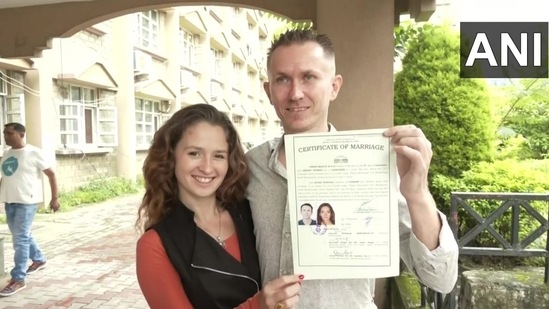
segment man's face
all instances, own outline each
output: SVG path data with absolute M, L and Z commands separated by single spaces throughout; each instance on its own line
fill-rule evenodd
M 268 69 L 269 82 L 264 84 L 264 88 L 280 119 L 286 133 L 323 132 L 328 131 L 328 113 L 329 103 L 336 98 L 342 83 L 342 77 L 335 74 L 335 59 L 326 56 L 321 46 L 315 42 L 307 42 L 303 44 L 294 44 L 287 46 L 280 46 L 272 53 Z
M 303 219 L 310 219 L 312 212 L 312 207 L 308 206 L 303 206 L 301 209 L 301 214 Z
M 10 127 L 6 127 L 3 131 L 4 139 L 6 143 L 6 145 L 11 146 L 18 145 L 23 137 L 22 136 L 23 134 L 17 131 Z

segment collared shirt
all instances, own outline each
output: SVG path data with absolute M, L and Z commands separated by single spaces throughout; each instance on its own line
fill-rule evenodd
M 283 142 L 282 137 L 267 142 L 252 149 L 247 153 L 251 174 L 250 183 L 248 187 L 248 197 L 251 206 L 263 284 L 284 275 L 293 274 L 293 267 L 286 168 L 278 161 L 278 154 Z M 399 202 L 400 255 L 406 266 L 416 274 L 423 284 L 437 291 L 448 292 L 454 287 L 457 277 L 458 247 L 445 216 L 439 212 L 442 227 L 439 236 L 439 247 L 430 252 L 411 231 L 411 218 L 405 201 L 402 197 Z M 376 309 L 373 299 L 374 295 L 375 279 L 306 280 L 307 273 L 304 278 L 297 307 L 302 309 L 325 308 Z

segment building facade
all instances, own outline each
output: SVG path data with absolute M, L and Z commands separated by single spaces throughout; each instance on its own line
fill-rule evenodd
M 118 17 L 92 26 L 78 32 L 69 38 L 53 39 L 50 50 L 44 50 L 41 58 L 21 59 L 0 59 L 0 83 L 1 125 L 14 121 L 23 123 L 28 127 L 27 141 L 44 149 L 49 157 L 55 158 L 59 185 L 62 190 L 70 190 L 96 179 L 119 176 L 135 180 L 141 173 L 141 167 L 154 133 L 176 110 L 189 105 L 203 103 L 214 105 L 233 121 L 245 146 L 250 147 L 282 133 L 280 123 L 263 90 L 262 84 L 267 78 L 265 65 L 266 53 L 275 32 L 283 24 L 259 10 L 222 6 L 186 6 L 173 8 L 151 10 Z M 35 113 L 42 113 L 42 119 L 50 119 L 46 126 L 34 127 Z M 41 140 L 33 141 L 33 132 L 41 132 Z M 2 140 L 2 150 L 7 147 Z

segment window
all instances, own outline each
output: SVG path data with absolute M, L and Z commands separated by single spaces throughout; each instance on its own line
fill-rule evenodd
M 14 122 L 18 122 L 24 124 L 25 120 L 24 109 L 24 95 L 11 95 L 5 97 L 2 101 L 2 111 L 4 124 Z
M 2 72 L 0 70 L 0 95 L 7 95 L 7 79 L 6 75 Z
M 214 80 L 211 80 L 210 83 L 210 97 L 211 101 L 215 101 L 219 98 L 220 100 L 223 91 L 223 87 L 222 84 Z
M 257 80 L 256 73 L 252 71 L 248 71 L 247 76 L 248 87 L 247 92 L 248 90 L 248 95 L 255 96 L 256 94 L 254 90 L 256 90 L 257 84 Z M 260 86 L 260 90 L 262 89 Z
M 166 101 L 159 101 L 137 98 L 135 100 L 136 126 L 136 142 L 137 146 L 145 147 L 149 147 L 154 134 L 164 122 L 168 120 L 171 115 L 168 113 L 161 112 L 169 109 L 169 103 Z
M 268 137 L 267 134 L 267 129 L 268 129 L 267 125 L 267 121 L 261 120 L 260 123 L 260 137 L 262 141 L 266 141 Z
M 97 146 L 116 146 L 116 113 L 113 96 L 105 92 L 106 97 L 99 99 L 97 89 L 82 87 L 73 85 L 69 85 L 65 91 L 67 91 L 68 100 L 64 100 L 59 107 L 61 142 L 64 146 L 76 146 L 89 145 L 93 144 Z
M 242 65 L 241 63 L 234 61 L 233 60 L 232 65 L 233 68 L 232 73 L 233 87 L 238 88 L 240 88 L 242 85 L 242 76 L 241 78 L 242 72 L 241 74 Z
M 137 43 L 144 47 L 149 48 L 158 48 L 158 44 L 159 38 L 158 39 L 159 31 L 159 15 L 157 10 L 142 12 L 137 14 Z
M 238 7 L 233 7 L 233 16 L 234 18 L 238 18 L 240 14 L 240 8 Z
M 253 50 L 249 44 L 246 45 L 247 55 L 249 56 L 253 56 Z
M 213 64 L 212 71 L 212 78 L 221 79 L 222 77 L 223 69 L 222 71 L 223 61 L 223 51 L 218 50 L 213 48 L 210 48 L 211 53 L 214 65 Z
M 181 42 L 182 40 L 183 52 L 182 63 L 184 66 L 193 67 L 196 65 L 195 60 L 196 46 L 195 48 L 196 42 L 196 36 L 191 33 L 181 28 L 180 32 Z
M 233 115 L 232 118 L 232 122 L 235 127 L 235 128 L 240 135 L 244 134 L 242 133 L 244 127 L 242 126 L 244 125 L 243 120 L 244 117 L 239 115 Z
M 180 89 L 183 91 L 191 90 L 195 90 L 197 88 L 198 82 L 198 76 L 194 73 L 188 70 L 183 69 L 181 70 L 180 71 Z
M 2 128 L 6 123 L 17 122 L 25 124 L 25 104 L 24 87 L 26 87 L 24 83 L 24 73 L 15 71 L 8 71 L 4 72 L 0 71 L 0 104 L 1 122 L 0 124 Z M 4 146 L 4 140 L 2 139 L 1 145 Z

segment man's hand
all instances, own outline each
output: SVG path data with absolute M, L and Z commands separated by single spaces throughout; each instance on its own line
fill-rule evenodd
M 59 202 L 57 198 L 51 200 L 49 205 L 51 210 L 52 210 L 53 213 L 57 212 L 60 208 L 60 206 Z
M 421 130 L 413 125 L 405 125 L 390 128 L 384 132 L 384 136 L 391 137 L 397 156 L 397 166 L 400 178 L 400 190 L 407 202 L 412 222 L 412 230 L 415 235 L 429 250 L 433 250 L 439 246 L 439 236 L 442 223 L 438 214 L 436 206 L 428 187 L 428 173 L 432 156 L 431 142 L 425 136 Z
M 400 190 L 402 194 L 407 200 L 411 199 L 415 200 L 420 195 L 428 191 L 428 173 L 432 156 L 431 142 L 427 139 L 422 130 L 413 125 L 402 125 L 393 127 L 388 129 L 384 132 L 384 136 L 391 137 L 397 156 L 397 166 L 401 182 L 400 185 Z

